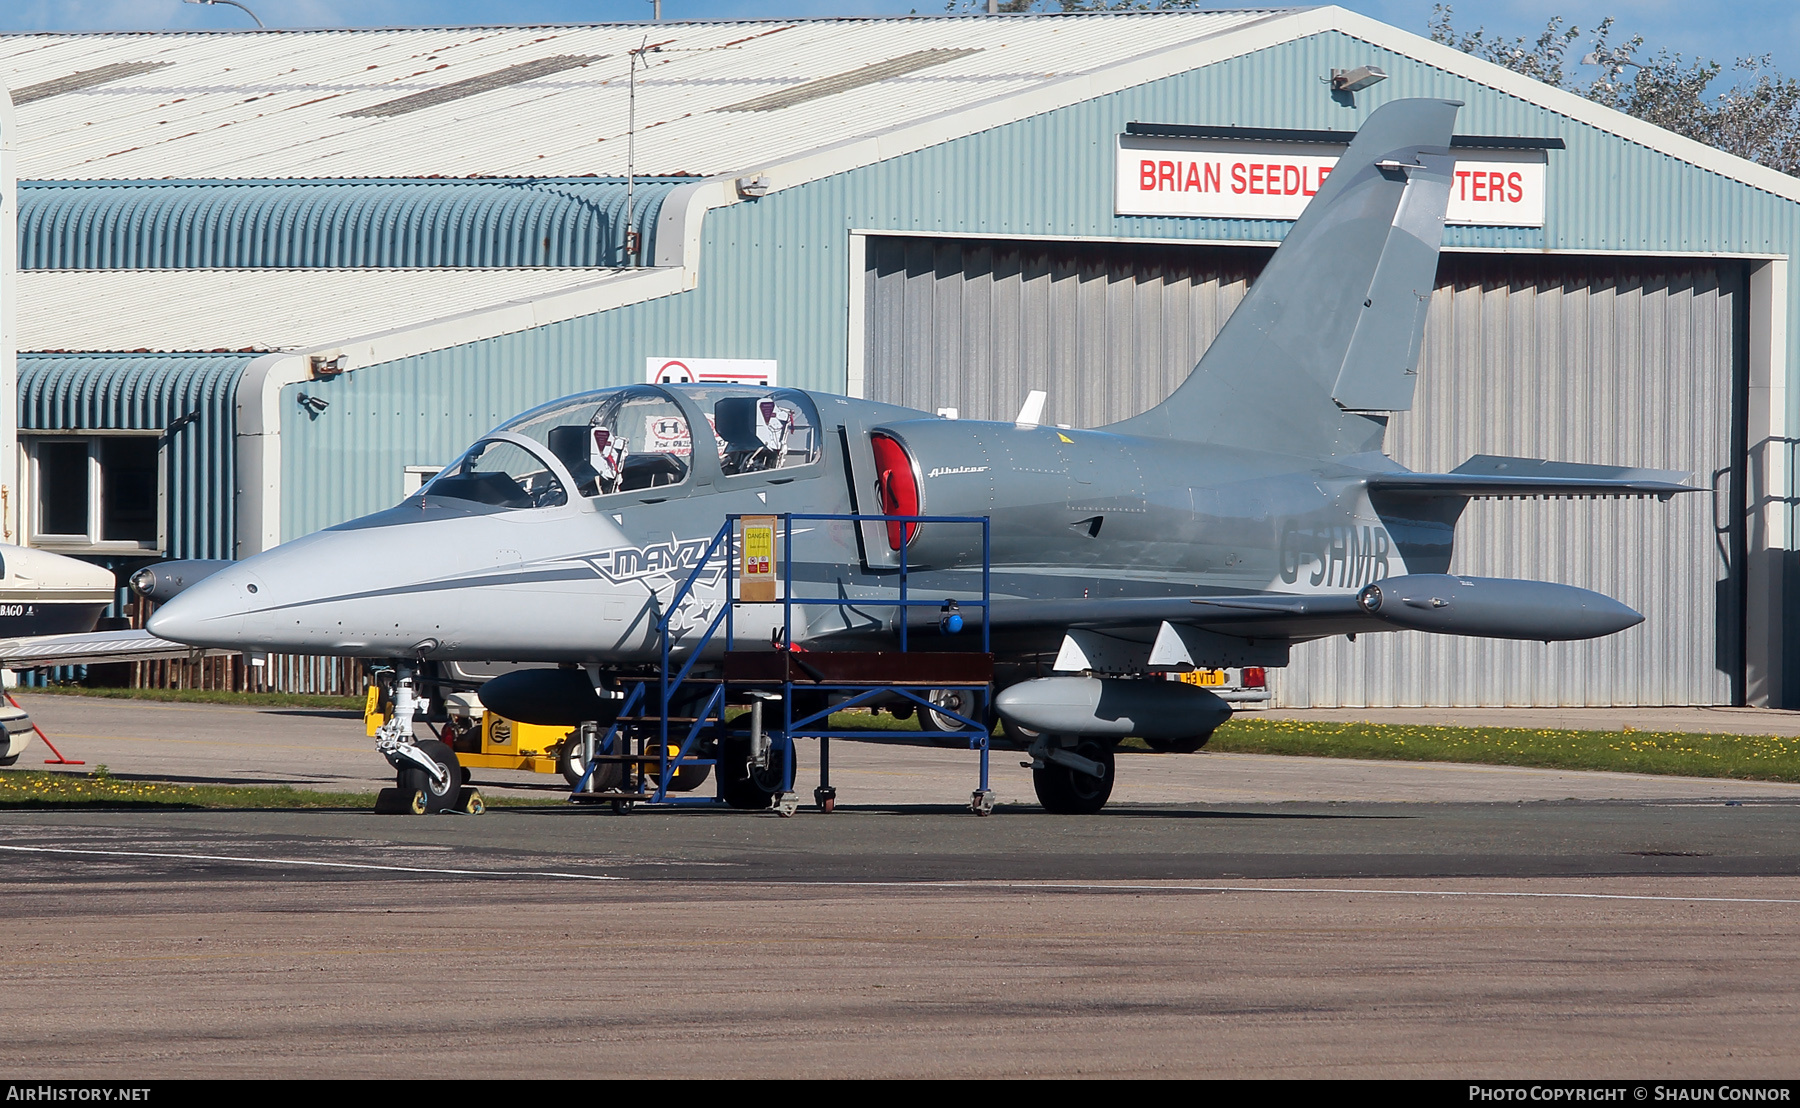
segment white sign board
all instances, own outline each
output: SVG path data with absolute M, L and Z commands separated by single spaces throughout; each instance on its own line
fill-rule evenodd
M 736 384 L 773 387 L 777 384 L 777 360 L 746 359 L 649 357 L 646 366 L 646 382 L 651 383 L 703 383 Z
M 1121 136 L 1116 157 L 1116 214 L 1129 215 L 1295 220 L 1329 175 L 1339 156 L 1339 150 L 1290 144 L 1261 145 Z M 1547 167 L 1543 152 L 1483 150 L 1475 157 L 1457 156 L 1446 220 L 1449 224 L 1542 227 L 1544 222 Z

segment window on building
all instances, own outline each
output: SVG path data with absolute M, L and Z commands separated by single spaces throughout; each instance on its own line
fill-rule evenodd
M 31 531 L 33 541 L 38 544 L 154 551 L 162 548 L 161 526 L 162 475 L 159 439 L 155 433 L 90 436 L 31 437 L 27 439 L 35 496 Z

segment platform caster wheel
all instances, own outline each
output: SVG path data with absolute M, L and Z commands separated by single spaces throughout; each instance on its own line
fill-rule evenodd
M 790 818 L 796 814 L 799 806 L 798 794 L 790 792 L 776 794 L 773 806 L 778 816 L 782 818 Z
M 993 790 L 975 790 L 972 795 L 970 806 L 972 812 L 978 816 L 988 816 L 992 814 L 995 804 L 996 796 Z
M 612 812 L 616 815 L 623 815 L 631 812 L 634 806 L 633 802 L 625 800 L 615 800 L 611 801 Z
M 487 810 L 484 800 L 477 789 L 465 787 L 461 792 L 459 803 L 459 810 L 470 815 L 481 815 Z
M 815 788 L 814 797 L 820 812 L 829 814 L 835 810 L 836 796 L 836 788 L 826 787 Z
M 1073 753 L 1098 763 L 1105 769 L 1102 777 L 1095 777 L 1068 767 L 1050 763 L 1032 771 L 1034 790 L 1045 810 L 1059 814 L 1092 814 L 1100 811 L 1110 797 L 1114 779 L 1114 749 L 1111 743 L 1086 738 L 1074 748 Z

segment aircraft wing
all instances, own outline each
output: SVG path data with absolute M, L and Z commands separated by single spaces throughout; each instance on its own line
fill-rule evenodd
M 1248 637 L 1309 639 L 1328 635 L 1392 629 L 1390 625 L 1362 610 L 1354 594 L 1326 595 L 1288 595 L 1266 594 L 1237 596 L 1186 596 L 1151 598 L 1006 599 L 993 601 L 992 631 L 996 633 L 1036 631 L 1154 629 L 1163 621 Z M 921 630 L 935 629 L 939 616 L 934 610 L 915 609 L 909 626 Z M 963 610 L 970 629 L 980 627 L 979 609 Z
M 237 652 L 224 650 L 201 650 L 154 636 L 142 629 L 19 637 L 0 640 L 0 667 L 19 670 L 69 665 L 95 664 L 224 655 Z
M 1414 630 L 1454 635 L 1547 641 L 1586 639 L 1614 633 L 1642 622 L 1643 617 L 1625 605 L 1596 592 L 1559 583 L 1435 574 L 1416 574 L 1382 578 L 1354 594 L 1261 594 L 1142 598 L 1007 599 L 993 602 L 991 631 L 997 634 L 1079 630 L 1153 633 L 1163 622 L 1247 639 L 1300 641 L 1334 635 L 1391 630 Z M 970 608 L 964 622 L 979 618 L 979 609 Z M 913 609 L 918 614 L 938 617 L 928 609 Z

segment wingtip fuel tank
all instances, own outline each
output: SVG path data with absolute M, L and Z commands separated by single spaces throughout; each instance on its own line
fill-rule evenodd
M 1369 584 L 1358 595 L 1358 604 L 1366 613 L 1398 628 L 1464 636 L 1547 641 L 1564 641 L 1596 638 L 1622 631 L 1643 622 L 1643 616 L 1623 603 L 1593 591 L 1558 583 L 1434 574 L 1410 574 Z

